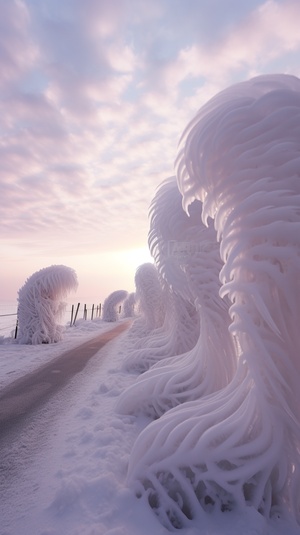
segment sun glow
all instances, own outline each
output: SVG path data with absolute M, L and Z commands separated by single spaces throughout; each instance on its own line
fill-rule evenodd
M 78 258 L 74 265 L 70 263 L 73 259 L 69 259 L 69 264 L 77 271 L 79 283 L 78 294 L 85 299 L 89 296 L 92 300 L 96 294 L 98 299 L 102 300 L 113 291 L 122 289 L 131 292 L 135 290 L 134 280 L 136 269 L 142 264 L 149 262 L 154 262 L 147 247 L 141 247 L 127 250 L 108 251 Z
M 145 263 L 149 262 L 153 263 L 153 259 L 149 251 L 148 247 L 143 247 L 141 248 L 132 249 L 125 251 L 123 251 L 119 252 L 120 256 L 124 256 L 124 260 L 128 266 L 133 268 L 134 269 Z

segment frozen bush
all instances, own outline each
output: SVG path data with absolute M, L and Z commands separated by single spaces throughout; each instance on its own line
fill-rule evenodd
M 118 308 L 124 301 L 128 295 L 128 292 L 124 290 L 118 290 L 111 293 L 105 300 L 103 306 L 102 317 L 103 321 L 112 322 L 117 321 L 118 317 Z
M 24 285 L 18 292 L 18 326 L 17 343 L 24 344 L 37 344 L 58 342 L 62 337 L 62 326 L 57 324 L 65 310 L 66 303 L 60 301 L 70 292 L 77 289 L 78 284 L 76 274 L 74 270 L 63 265 L 52 265 L 36 272 L 27 279 Z
M 123 306 L 123 310 L 122 317 L 125 318 L 133 318 L 135 315 L 135 309 L 136 299 L 135 292 L 133 292 L 128 294 L 128 295 L 124 301 Z
M 145 263 L 138 267 L 135 274 L 136 298 L 138 309 L 144 324 L 147 331 L 150 331 L 162 326 L 164 320 L 165 310 L 163 299 L 163 294 L 161 285 L 156 267 L 151 263 Z

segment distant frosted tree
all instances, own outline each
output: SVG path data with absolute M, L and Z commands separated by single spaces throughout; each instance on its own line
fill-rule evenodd
M 239 357 L 237 373 L 227 387 L 203 399 L 189 402 L 174 408 L 152 423 L 140 434 L 133 448 L 128 475 L 128 482 L 140 496 L 144 495 L 166 525 L 172 529 L 186 525 L 194 519 L 199 523 L 206 510 L 217 509 L 225 511 L 250 504 L 266 517 L 274 512 L 293 515 L 300 523 L 300 337 L 299 328 L 300 304 L 300 79 L 286 75 L 265 75 L 233 86 L 214 97 L 202 108 L 183 134 L 176 164 L 179 183 L 186 207 L 196 198 L 203 202 L 202 218 L 205 223 L 212 217 L 221 246 L 221 254 L 224 264 L 220 274 L 223 296 L 227 295 L 230 301 L 231 331 L 236 341 L 236 351 Z
M 161 285 L 156 267 L 151 263 L 145 263 L 137 268 L 135 275 L 136 297 L 138 309 L 141 315 L 146 331 L 151 331 L 162 326 L 164 319 L 165 311 L 162 288 Z
M 111 293 L 105 300 L 103 304 L 103 308 L 102 317 L 103 320 L 109 322 L 113 322 L 117 321 L 118 317 L 118 308 L 124 301 L 128 297 L 128 292 L 124 290 L 118 290 Z
M 65 310 L 66 303 L 60 301 L 71 291 L 76 290 L 78 285 L 77 276 L 74 270 L 63 265 L 52 265 L 36 272 L 27 279 L 24 285 L 18 292 L 18 327 L 17 342 L 21 344 L 37 344 L 58 342 L 62 337 L 62 333 L 63 327 L 57 324 Z
M 135 311 L 136 297 L 135 292 L 131 292 L 133 293 L 129 293 L 123 303 L 123 310 L 122 317 L 125 318 L 133 318 L 135 315 Z

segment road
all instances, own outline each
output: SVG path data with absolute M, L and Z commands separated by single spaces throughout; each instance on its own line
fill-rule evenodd
M 48 363 L 22 378 L 18 379 L 0 392 L 0 435 L 1 437 L 13 427 L 22 418 L 28 415 L 30 411 L 40 405 L 47 400 L 56 392 L 62 388 L 74 375 L 83 370 L 88 361 L 108 342 L 117 336 L 129 327 L 131 320 L 124 322 L 77 347 L 65 352 Z
M 109 357 L 115 346 L 116 338 L 129 327 L 132 321 L 125 321 L 114 328 L 63 354 L 35 371 L 16 381 L 1 391 L 0 399 L 0 535 L 11 535 L 10 527 L 13 519 L 21 517 L 24 512 L 24 502 L 29 509 L 34 507 L 36 496 L 40 491 L 40 484 L 54 460 L 55 452 L 52 448 L 53 440 L 60 426 L 59 422 L 82 393 L 88 391 L 91 380 L 98 373 L 102 363 Z M 55 439 L 55 448 L 60 445 Z

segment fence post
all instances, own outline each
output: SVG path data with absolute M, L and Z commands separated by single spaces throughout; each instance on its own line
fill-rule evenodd
M 80 305 L 80 302 L 79 304 L 78 302 L 77 307 L 74 319 L 73 325 L 75 325 L 75 324 L 77 317 Z
M 14 339 L 18 338 L 17 337 L 18 327 L 18 320 L 17 318 L 16 323 L 15 332 Z
M 94 303 L 92 306 L 91 319 L 92 320 L 93 320 L 94 310 Z
M 83 318 L 86 320 L 87 318 L 87 307 L 85 303 L 84 308 Z
M 70 326 L 72 326 L 74 311 L 74 305 L 72 305 L 71 314 Z

